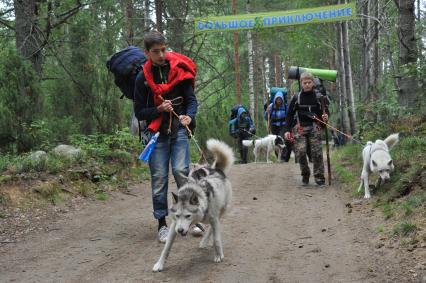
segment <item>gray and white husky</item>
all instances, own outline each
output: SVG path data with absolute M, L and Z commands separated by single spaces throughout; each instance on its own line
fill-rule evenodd
M 390 174 L 394 169 L 394 164 L 389 152 L 392 148 L 399 140 L 399 134 L 397 133 L 389 136 L 384 140 L 377 140 L 373 143 L 374 142 L 369 141 L 364 148 L 362 153 L 363 161 L 363 167 L 361 175 L 361 182 L 357 192 L 361 191 L 363 184 L 365 192 L 364 198 L 369 198 L 371 197 L 369 189 L 369 173 L 379 173 L 379 178 L 376 184 L 376 188 L 390 178 Z
M 166 259 L 177 234 L 186 235 L 191 226 L 197 223 L 203 223 L 210 224 L 200 243 L 200 248 L 204 248 L 208 245 L 211 235 L 213 235 L 214 261 L 221 262 L 224 258 L 221 235 L 221 228 L 220 219 L 230 207 L 232 195 L 232 186 L 226 175 L 234 161 L 234 155 L 232 150 L 226 143 L 211 138 L 207 142 L 207 148 L 213 155 L 215 159 L 212 165 L 206 165 L 197 167 L 190 172 L 187 183 L 178 189 L 177 195 L 174 195 L 174 202 L 170 210 L 171 215 L 173 220 L 170 229 L 167 240 L 159 259 L 152 268 L 155 273 L 163 270 Z

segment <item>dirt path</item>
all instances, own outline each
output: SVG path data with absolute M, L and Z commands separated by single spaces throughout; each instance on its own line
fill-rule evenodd
M 225 261 L 219 264 L 213 262 L 211 248 L 203 250 L 198 249 L 199 238 L 189 236 L 184 239 L 178 237 L 163 273 L 152 273 L 151 269 L 164 246 L 156 241 L 156 223 L 153 219 L 149 185 L 132 188 L 134 196 L 117 193 L 111 200 L 104 202 L 95 202 L 82 209 L 65 213 L 56 221 L 44 227 L 48 232 L 29 233 L 21 242 L 0 245 L 0 282 L 7 282 L 418 282 L 421 275 L 412 266 L 423 259 L 425 248 L 413 255 L 381 237 L 375 232 L 380 214 L 363 202 L 350 209 L 344 205 L 352 200 L 336 187 L 318 188 L 314 186 L 301 187 L 298 167 L 294 163 L 281 164 L 259 164 L 235 165 L 231 171 L 230 177 L 234 188 L 234 207 L 224 220 L 224 245 Z

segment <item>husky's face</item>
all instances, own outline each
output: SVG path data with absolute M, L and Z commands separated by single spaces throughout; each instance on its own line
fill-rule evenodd
M 202 219 L 202 212 L 199 206 L 199 200 L 197 194 L 194 192 L 189 190 L 183 191 L 185 192 L 179 191 L 178 197 L 173 193 L 174 202 L 170 210 L 172 218 L 175 220 L 176 224 L 175 231 L 183 236 L 187 234 L 191 225 L 200 222 Z
M 281 148 L 283 148 L 285 144 L 284 141 L 284 140 L 281 136 L 277 135 L 275 141 L 275 146 L 277 146 Z
M 371 168 L 373 172 L 378 172 L 379 175 L 382 180 L 386 180 L 390 179 L 390 174 L 394 169 L 393 161 L 391 160 L 389 160 L 385 162 L 380 162 L 373 160 L 371 162 Z

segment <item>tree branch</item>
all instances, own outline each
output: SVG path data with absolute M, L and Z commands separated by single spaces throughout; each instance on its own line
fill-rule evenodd
M 0 19 L 0 24 L 3 25 L 12 30 L 15 30 L 15 27 L 10 24 L 9 21 L 3 20 L 5 19 Z
M 52 29 L 66 22 L 69 18 L 73 16 L 84 6 L 89 5 L 86 3 L 87 4 L 83 4 L 79 1 L 77 1 L 77 5 L 73 8 L 57 16 L 57 18 L 59 18 L 63 17 L 60 21 L 56 22 L 50 28 Z
M 10 8 L 10 9 L 3 11 L 0 13 L 0 17 L 1 17 L 7 14 L 12 11 L 14 11 L 14 8 Z

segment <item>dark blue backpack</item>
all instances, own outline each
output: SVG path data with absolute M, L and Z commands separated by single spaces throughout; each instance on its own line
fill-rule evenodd
M 120 98 L 126 97 L 133 100 L 133 96 L 135 81 L 138 72 L 142 70 L 143 66 L 147 59 L 143 51 L 137 47 L 133 46 L 129 46 L 114 54 L 110 57 L 106 64 L 108 70 L 113 73 L 114 77 L 114 82 L 120 89 L 123 95 Z
M 269 103 L 273 103 L 274 102 L 275 94 L 279 91 L 281 91 L 283 93 L 284 99 L 284 104 L 287 104 L 287 89 L 284 87 L 271 87 L 270 90 L 270 99 Z

